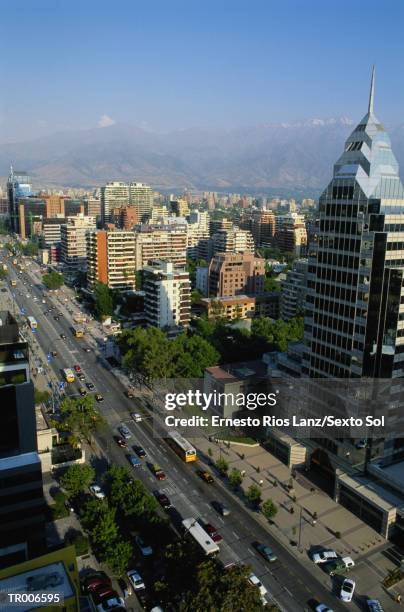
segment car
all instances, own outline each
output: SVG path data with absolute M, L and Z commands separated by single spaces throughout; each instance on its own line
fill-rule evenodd
M 328 561 L 339 558 L 339 554 L 335 551 L 330 549 L 331 550 L 323 550 L 319 552 L 314 553 L 312 556 L 312 561 L 316 564 L 326 563 Z
M 118 578 L 118 584 L 121 590 L 124 599 L 126 599 L 133 594 L 133 589 L 131 583 L 129 582 L 125 579 L 121 577 L 122 578 Z
M 97 402 L 102 402 L 104 400 L 103 396 L 99 393 L 96 393 L 94 397 Z
M 52 352 L 51 350 L 51 356 L 56 357 L 57 356 L 57 352 L 53 350 Z
M 142 417 L 141 414 L 134 412 L 132 412 L 130 416 L 136 422 L 140 422 L 142 421 Z
M 258 587 L 261 597 L 262 600 L 265 601 L 265 595 L 267 594 L 267 590 L 256 575 L 253 573 L 251 573 L 248 578 L 248 580 L 252 586 Z
M 151 546 L 146 543 L 140 535 L 136 535 L 135 538 L 135 542 L 137 545 L 142 555 L 146 557 L 153 555 L 153 550 Z
M 142 458 L 146 457 L 147 453 L 146 452 L 141 446 L 135 445 L 134 447 L 133 445 L 133 450 L 134 450 L 138 457 Z
M 42 299 L 42 303 L 45 304 L 46 304 L 46 300 L 44 299 Z
M 66 340 L 66 336 L 63 332 L 61 335 L 60 333 L 60 337 L 62 340 Z
M 80 365 L 76 364 L 73 367 L 76 373 L 80 373 L 81 372 L 81 368 Z
M 226 516 L 230 515 L 230 509 L 221 502 L 217 501 L 213 501 L 211 505 L 220 515 L 225 517 Z
M 277 560 L 277 556 L 275 555 L 273 551 L 270 547 L 266 545 L 261 543 L 257 543 L 255 546 L 256 549 L 259 553 L 266 561 L 273 562 Z
M 119 437 L 115 437 L 115 440 L 117 444 L 120 448 L 127 448 L 127 443 L 123 438 Z
M 137 570 L 133 569 L 127 571 L 127 576 L 135 591 L 145 589 L 145 585 L 141 576 Z
M 315 608 L 315 612 L 333 612 L 333 611 L 328 605 L 320 603 Z
M 91 348 L 87 347 L 85 347 L 83 348 L 84 352 L 89 353 L 91 352 Z
M 81 381 L 85 381 L 85 375 L 83 373 L 79 373 L 81 374 L 78 374 L 77 378 Z
M 340 599 L 345 602 L 351 602 L 352 600 L 355 589 L 356 583 L 351 579 L 345 578 L 343 581 L 340 592 Z
M 54 318 L 55 321 L 59 321 L 59 316 L 55 315 Z
M 82 396 L 86 396 L 87 394 L 87 390 L 83 387 L 79 387 L 79 394 Z
M 93 600 L 95 604 L 96 610 L 98 612 L 111 612 L 114 610 L 125 610 L 125 604 L 123 598 L 119 597 L 118 593 L 113 590 L 109 590 L 108 592 L 103 594 L 101 598 L 93 596 Z
M 162 508 L 166 510 L 172 507 L 172 505 L 168 497 L 163 493 L 162 493 L 158 490 L 154 492 L 154 494 L 157 500 L 162 507 Z
M 155 476 L 159 481 L 166 480 L 166 475 L 165 473 L 158 465 L 154 464 L 151 469 L 152 469 L 152 471 Z
M 101 585 L 107 586 L 111 589 L 112 584 L 110 579 L 105 572 L 100 571 L 98 572 L 94 572 L 89 575 L 85 576 L 81 582 L 84 592 L 87 593 L 97 589 Z
M 3 292 L 7 292 L 7 289 L 6 288 L 2 288 L 1 291 L 1 292 L 5 293 Z
M 60 312 L 59 311 L 58 316 L 63 316 L 63 314 L 64 313 Z
M 105 499 L 105 497 L 106 497 L 104 492 L 99 485 L 95 484 L 89 486 L 89 489 L 92 495 L 98 499 Z
M 371 612 L 383 612 L 383 608 L 381 604 L 378 600 L 373 599 L 369 599 L 366 603 L 368 611 Z
M 358 449 L 358 450 L 367 448 L 367 440 L 365 439 L 359 439 L 355 444 L 356 449 Z
M 199 469 L 197 472 L 198 476 L 207 483 L 209 484 L 213 484 L 214 482 L 214 480 L 210 473 L 208 471 Z
M 140 459 L 134 455 L 129 455 L 129 457 L 128 458 L 133 468 L 137 468 L 142 467 L 143 464 L 142 463 Z
M 347 571 L 355 565 L 354 561 L 349 557 L 343 558 L 338 558 L 334 560 L 324 563 L 323 566 L 325 570 L 330 576 Z
M 205 523 L 203 526 L 204 529 L 212 539 L 213 541 L 217 543 L 222 541 L 223 537 L 221 536 L 217 530 L 213 525 L 209 523 Z
M 86 385 L 89 390 L 94 390 L 95 387 L 93 383 L 91 382 L 86 382 Z
M 130 439 L 132 436 L 131 432 L 125 424 L 121 424 L 118 428 L 118 430 L 122 436 L 126 439 Z

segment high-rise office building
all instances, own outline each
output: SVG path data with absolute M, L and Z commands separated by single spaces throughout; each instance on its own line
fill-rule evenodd
M 158 260 L 151 262 L 151 265 L 145 267 L 144 271 L 143 288 L 145 295 L 145 310 L 146 320 L 149 324 L 169 331 L 178 328 L 188 327 L 190 321 L 191 299 L 191 286 L 189 278 L 189 273 L 182 269 L 175 268 L 171 262 Z
M 28 197 L 32 195 L 32 189 L 30 177 L 26 172 L 20 171 L 14 171 L 11 166 L 7 184 L 8 208 L 8 212 L 11 231 L 18 234 L 20 231 L 18 203 L 20 198 Z
M 154 195 L 151 187 L 143 183 L 135 182 L 131 182 L 129 185 L 129 194 L 130 204 L 137 207 L 139 215 L 140 220 L 143 221 L 150 217 L 152 212 Z
M 0 394 L 1 416 L 0 439 L 0 567 L 5 567 L 24 560 L 42 552 L 45 544 L 45 505 L 43 493 L 41 463 L 37 450 L 34 387 L 30 378 L 28 344 L 20 332 L 17 322 L 9 312 L 3 311 L 0 314 Z
M 278 216 L 277 220 L 279 223 L 276 229 L 274 241 L 277 248 L 283 252 L 288 253 L 293 253 L 296 257 L 306 256 L 307 238 L 307 232 L 304 217 L 294 212 L 293 212 L 286 215 Z
M 303 373 L 310 376 L 365 377 L 391 378 L 404 376 L 404 193 L 397 162 L 392 151 L 389 137 L 374 113 L 374 82 L 373 76 L 368 111 L 346 140 L 344 152 L 335 164 L 333 178 L 320 198 L 317 243 L 310 246 L 305 336 L 307 347 L 303 362 Z
M 129 205 L 129 186 L 126 182 L 114 181 L 106 184 L 105 186 L 101 187 L 100 197 L 101 215 L 101 224 L 104 225 L 105 223 L 110 221 L 110 211 L 114 208 L 120 208 L 118 207 Z
M 135 235 L 133 231 L 113 230 L 114 231 L 99 230 L 87 232 L 87 277 L 89 289 L 93 290 L 97 281 L 106 284 L 110 289 L 114 289 L 122 291 L 134 291 L 136 282 L 135 277 Z

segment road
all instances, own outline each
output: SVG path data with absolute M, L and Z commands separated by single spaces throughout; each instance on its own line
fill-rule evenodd
M 118 424 L 125 422 L 133 434 L 130 443 L 140 445 L 147 451 L 147 462 L 158 463 L 167 475 L 167 480 L 160 484 L 146 466 L 136 471 L 136 477 L 140 478 L 151 491 L 158 489 L 167 494 L 177 511 L 183 518 L 198 517 L 216 526 L 224 538 L 221 555 L 225 562 L 242 562 L 248 564 L 266 587 L 271 597 L 283 610 L 293 612 L 307 609 L 307 601 L 313 598 L 327 605 L 335 611 L 348 609 L 331 593 L 332 582 L 320 568 L 315 568 L 318 578 L 307 566 L 311 563 L 307 557 L 301 562 L 275 540 L 254 518 L 253 514 L 236 500 L 221 484 L 208 485 L 201 481 L 195 472 L 195 466 L 183 463 L 162 440 L 153 438 L 151 415 L 147 405 L 147 397 L 137 398 L 136 402 L 125 397 L 123 388 L 96 346 L 96 342 L 87 335 L 85 340 L 75 340 L 70 329 L 72 323 L 64 301 L 59 300 L 54 293 L 46 296 L 47 305 L 41 303 L 43 297 L 39 274 L 30 266 L 28 272 L 22 275 L 14 273 L 13 266 L 9 266 L 10 278 L 18 278 L 18 286 L 12 289 L 17 312 L 23 307 L 27 315 L 33 315 L 39 323 L 37 333 L 26 332 L 35 346 L 37 355 L 41 352 L 36 343 L 40 344 L 45 354 L 54 349 L 58 354 L 52 361 L 49 376 L 53 381 L 61 380 L 61 369 L 79 364 L 86 376 L 86 380 L 94 383 L 96 390 L 104 396 L 104 402 L 97 405 L 110 427 L 109 432 L 97 437 L 107 459 L 111 462 L 128 466 L 124 451 L 117 446 L 113 439 Z M 279 559 L 270 565 L 262 559 L 252 546 L 255 541 L 263 542 L 273 548 Z M 224 501 L 231 511 L 230 516 L 223 518 L 210 505 L 213 500 Z M 134 423 L 130 416 L 135 407 L 144 415 L 142 423 Z M 78 382 L 68 386 L 68 394 L 76 394 L 82 383 Z M 51 301 L 58 306 L 56 310 L 44 315 Z M 65 313 L 58 321 L 54 320 L 55 311 Z M 29 274 L 30 285 L 22 285 L 22 279 Z M 1 293 L 2 303 L 8 294 Z M 88 353 L 84 351 L 85 346 L 93 349 Z M 72 303 L 69 296 L 68 308 L 72 309 Z M 61 339 L 60 334 L 66 334 L 66 340 Z M 72 292 L 66 289 L 66 295 L 71 296 Z M 78 306 L 73 306 L 74 312 L 78 311 Z M 35 295 L 39 301 L 32 300 Z

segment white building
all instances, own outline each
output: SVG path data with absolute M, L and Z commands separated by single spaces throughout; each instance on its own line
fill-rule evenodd
M 144 274 L 143 289 L 145 293 L 145 312 L 146 320 L 148 324 L 162 329 L 171 330 L 188 326 L 190 319 L 190 313 L 191 301 L 190 297 L 191 287 L 188 273 L 183 269 L 175 269 L 173 263 L 157 260 L 144 269 Z
M 85 269 L 87 262 L 87 255 L 86 232 L 92 229 L 95 229 L 96 225 L 95 218 L 86 216 L 80 214 L 66 219 L 66 225 L 61 225 L 61 255 L 62 261 L 70 270 L 76 270 L 80 268 Z

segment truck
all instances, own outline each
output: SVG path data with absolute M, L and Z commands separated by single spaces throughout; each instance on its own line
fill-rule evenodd
M 192 538 L 200 547 L 203 551 L 206 556 L 214 555 L 220 552 L 219 547 L 202 527 L 196 518 L 187 518 L 182 521 L 182 525 L 184 530 L 184 535 Z
M 355 564 L 351 557 L 346 557 L 340 558 L 328 562 L 322 565 L 328 575 L 333 576 L 336 574 L 340 574 L 344 573 L 352 568 Z

